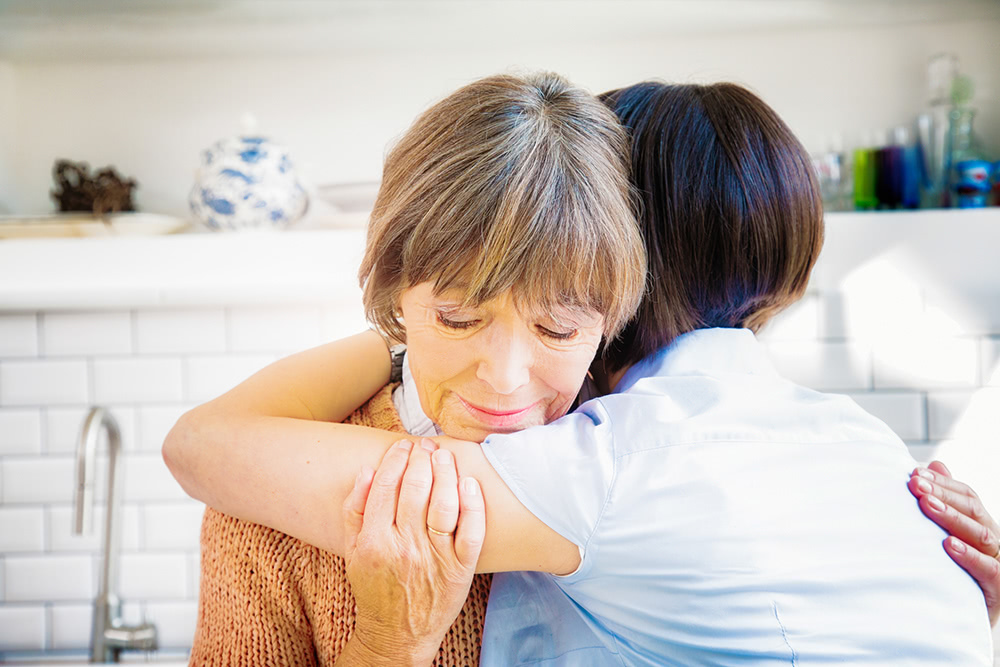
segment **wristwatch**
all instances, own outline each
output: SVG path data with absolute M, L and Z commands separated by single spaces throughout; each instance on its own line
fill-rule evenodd
M 393 346 L 389 349 L 391 360 L 390 382 L 401 382 L 403 376 L 402 369 L 406 348 L 405 344 L 398 344 Z

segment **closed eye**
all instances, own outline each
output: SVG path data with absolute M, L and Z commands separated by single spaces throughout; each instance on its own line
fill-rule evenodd
M 556 331 L 540 325 L 537 325 L 538 330 L 544 335 L 555 340 L 568 340 L 573 338 L 577 334 L 578 330 L 571 330 L 563 332 L 561 331 Z
M 469 320 L 455 320 L 447 318 L 439 312 L 437 316 L 439 322 L 445 327 L 458 330 L 468 329 L 478 324 L 481 321 L 477 319 Z

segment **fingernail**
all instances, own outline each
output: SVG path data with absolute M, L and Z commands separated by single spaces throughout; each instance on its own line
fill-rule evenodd
M 932 493 L 933 489 L 932 485 L 923 479 L 919 479 L 917 482 L 917 487 L 920 492 L 929 494 Z
M 422 439 L 420 444 L 421 448 L 428 452 L 435 452 L 435 444 L 431 441 L 426 439 Z
M 917 468 L 916 471 L 917 475 L 923 478 L 934 481 L 934 476 L 933 472 L 925 468 Z
M 360 485 L 364 475 L 364 469 L 362 468 L 358 473 L 356 477 L 354 485 L 356 487 Z
M 935 496 L 929 495 L 927 498 L 927 503 L 934 511 L 939 512 L 944 512 L 946 508 L 943 502 Z
M 407 440 L 402 440 L 397 443 L 396 447 L 406 451 L 410 451 L 413 443 Z
M 445 449 L 439 449 L 433 453 L 432 458 L 435 463 L 440 464 L 447 464 L 451 462 L 451 454 L 449 450 Z
M 948 537 L 952 550 L 960 554 L 966 554 L 966 547 L 964 543 L 954 537 Z
M 478 485 L 475 479 L 470 477 L 467 477 L 462 480 L 462 487 L 464 492 L 470 496 L 474 496 L 478 494 Z

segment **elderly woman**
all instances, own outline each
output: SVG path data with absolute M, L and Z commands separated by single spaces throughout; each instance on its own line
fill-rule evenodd
M 748 329 L 756 329 L 802 293 L 821 241 L 821 215 L 803 151 L 784 125 L 760 100 L 735 86 L 664 86 L 649 84 L 617 92 L 608 99 L 635 133 L 633 171 L 645 201 L 644 224 L 652 262 L 652 288 L 621 344 L 610 348 L 597 379 L 604 396 L 550 426 L 488 438 L 482 447 L 446 440 L 462 471 L 480 478 L 489 520 L 479 566 L 482 571 L 533 570 L 496 576 L 490 603 L 484 664 L 548 661 L 571 664 L 681 664 L 852 660 L 884 663 L 989 664 L 988 635 L 980 594 L 935 545 L 938 538 L 900 495 L 899 477 L 913 464 L 898 439 L 848 401 L 800 389 L 774 375 Z M 451 295 L 417 283 L 399 295 L 408 348 L 402 391 L 416 394 L 429 420 L 469 438 L 533 425 L 533 352 L 522 329 L 511 325 L 520 309 L 504 294 L 478 303 L 465 297 L 472 280 Z M 406 526 L 423 519 L 427 544 L 450 538 L 433 505 L 414 509 L 409 488 L 427 476 L 426 451 L 391 449 L 372 489 L 395 505 L 395 524 Z M 303 456 L 321 456 L 322 449 L 273 431 L 253 439 L 242 452 L 205 437 L 214 449 L 197 457 L 209 461 L 219 455 L 276 461 L 261 445 L 273 436 Z M 294 514 L 272 523 L 317 542 L 343 548 L 314 519 Z M 391 434 L 338 432 L 337 453 L 385 449 Z M 264 522 L 276 517 L 231 493 L 220 503 Z M 480 335 L 500 349 L 475 357 L 449 353 Z M 204 417 L 207 423 L 234 419 L 231 409 Z M 491 404 L 467 392 L 489 384 Z M 435 471 L 447 469 L 447 457 L 435 453 Z M 577 338 L 585 326 L 555 331 Z M 242 468 L 235 471 L 243 480 L 260 478 Z M 364 341 L 353 342 L 352 354 L 368 349 Z M 271 375 L 290 390 L 290 376 Z M 359 530 L 348 528 L 349 549 Z
M 329 350 L 320 347 L 266 369 L 229 393 L 189 413 L 172 431 L 163 450 L 169 462 L 177 460 L 170 452 L 200 442 L 227 441 L 249 453 L 257 443 L 278 446 L 286 438 L 316 444 L 318 456 L 296 454 L 260 473 L 283 480 L 291 469 L 333 484 L 303 505 L 267 483 L 248 489 L 267 505 L 267 516 L 206 511 L 203 528 L 199 620 L 192 657 L 194 664 L 242 662 L 256 664 L 327 664 L 348 656 L 372 663 L 383 617 L 359 613 L 355 642 L 352 594 L 340 557 L 344 550 L 340 520 L 323 528 L 322 551 L 289 535 L 314 537 L 291 528 L 286 535 L 263 526 L 284 526 L 309 507 L 341 506 L 362 463 L 374 468 L 393 438 L 371 447 L 342 448 L 335 467 L 345 475 L 330 477 L 330 442 L 347 428 L 435 434 L 420 405 L 449 435 L 469 439 L 550 422 L 569 411 L 602 338 L 614 338 L 639 303 L 645 279 L 644 251 L 633 212 L 627 176 L 627 141 L 615 117 L 598 100 L 554 75 L 489 77 L 462 88 L 422 114 L 388 155 L 370 226 L 363 271 L 367 313 L 385 333 L 410 341 L 412 353 L 405 370 L 417 389 L 392 391 L 384 346 L 379 354 L 352 353 L 361 341 L 349 342 L 350 361 L 331 375 Z M 393 638 L 426 663 L 436 654 L 438 664 L 476 664 L 489 578 L 478 579 L 469 602 L 438 653 L 439 637 L 425 651 L 419 626 Z M 336 424 L 348 414 L 336 394 L 355 375 L 381 376 L 377 382 L 361 381 L 361 392 L 374 397 L 350 417 L 351 426 Z M 248 470 L 235 460 L 217 480 L 222 495 L 244 485 Z M 530 540 L 505 550 L 511 565 L 525 568 L 539 565 Z M 479 549 L 458 549 L 449 564 L 470 574 Z M 462 313 L 473 307 L 491 321 L 475 323 L 475 340 Z M 493 353 L 484 365 L 483 341 Z M 230 508 L 207 497 L 209 507 Z

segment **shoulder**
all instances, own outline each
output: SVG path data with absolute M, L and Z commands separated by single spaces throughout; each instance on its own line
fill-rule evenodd
M 394 403 L 392 397 L 393 392 L 400 383 L 392 382 L 383 387 L 365 403 L 347 418 L 346 423 L 398 432 L 406 432 Z

